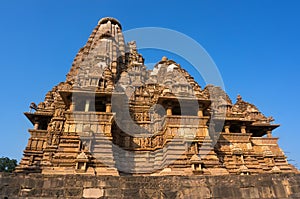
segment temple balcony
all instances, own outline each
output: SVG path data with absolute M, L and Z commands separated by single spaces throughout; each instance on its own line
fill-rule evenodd
M 170 115 L 164 117 L 161 124 L 162 130 L 164 133 L 166 138 L 173 139 L 174 137 L 178 137 L 184 138 L 190 140 L 197 140 L 201 138 L 204 138 L 209 135 L 208 132 L 207 122 L 209 118 L 208 117 L 190 116 L 184 116 Z
M 32 137 L 46 137 L 48 132 L 47 130 L 42 130 L 30 129 L 28 130 Z

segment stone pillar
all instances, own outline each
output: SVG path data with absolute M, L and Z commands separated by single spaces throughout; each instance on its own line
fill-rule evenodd
M 189 151 L 188 148 L 189 145 L 186 141 L 185 146 L 185 152 L 188 152 Z
M 197 113 L 198 117 L 203 117 L 203 111 L 200 107 L 198 110 L 198 115 Z
M 209 136 L 209 131 L 207 126 L 204 131 L 205 131 L 205 136 Z
M 196 142 L 194 146 L 196 148 L 194 149 L 195 151 L 194 150 L 195 154 L 198 154 L 198 143 Z
M 28 141 L 27 147 L 31 148 L 32 146 L 32 141 L 31 137 Z
M 106 112 L 109 113 L 111 112 L 111 104 L 107 103 L 106 106 Z
M 168 106 L 167 111 L 166 115 L 167 113 L 167 117 L 168 116 L 172 115 L 172 107 L 170 106 Z
M 75 102 L 72 101 L 70 105 L 70 111 L 75 111 Z
M 39 122 L 35 121 L 34 126 L 34 130 L 38 130 L 39 124 Z
M 241 133 L 246 134 L 246 126 L 241 126 Z
M 268 131 L 267 132 L 267 136 L 268 138 L 272 138 L 272 131 L 270 130 Z
M 225 132 L 226 133 L 230 133 L 230 126 L 224 126 Z
M 85 108 L 85 112 L 88 112 L 89 110 L 90 104 L 90 100 L 86 100 Z
M 125 137 L 124 142 L 125 147 L 128 148 L 130 147 L 130 137 L 126 136 L 128 137 Z
M 241 160 L 242 164 L 245 164 L 244 159 L 244 155 L 241 155 Z

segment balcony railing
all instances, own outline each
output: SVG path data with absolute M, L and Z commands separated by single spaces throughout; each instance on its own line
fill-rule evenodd
M 182 116 L 173 115 L 169 116 L 165 116 L 163 120 L 162 121 L 162 126 L 167 125 L 185 125 L 202 126 L 206 126 L 207 120 L 208 122 L 208 117 L 189 116 Z
M 113 115 L 113 113 L 101 112 L 69 112 L 71 113 L 66 113 L 66 119 L 68 120 L 81 121 L 98 122 L 111 122 Z
M 262 137 L 253 137 L 252 136 L 251 141 L 254 145 L 277 145 L 278 138 L 274 138 Z

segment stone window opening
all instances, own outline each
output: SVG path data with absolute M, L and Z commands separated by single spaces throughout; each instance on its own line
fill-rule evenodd
M 172 115 L 183 116 L 198 116 L 198 109 L 193 107 L 185 106 L 176 106 L 172 108 Z
M 87 168 L 87 163 L 89 162 L 89 158 L 88 157 L 83 150 L 77 157 L 76 160 L 76 171 L 79 172 L 86 172 Z
M 39 123 L 38 130 L 47 130 L 48 124 L 47 122 L 43 121 Z
M 99 101 L 100 102 L 96 101 L 95 106 L 95 111 L 98 112 L 106 112 L 106 104 L 103 103 Z
M 192 164 L 192 167 L 193 171 L 202 171 L 202 169 L 203 167 L 201 163 L 196 163 Z
M 75 107 L 75 111 L 82 112 L 106 112 L 106 100 L 105 100 L 101 98 L 94 98 L 96 99 L 91 99 L 77 100 L 76 103 Z
M 47 130 L 48 126 L 50 121 L 45 119 L 43 119 L 39 121 L 35 124 L 37 126 L 35 128 L 38 130 Z
M 239 171 L 240 175 L 250 175 L 250 171 L 249 171 L 248 167 L 243 164 L 244 165 L 240 166 Z
M 241 172 L 240 176 L 241 175 L 250 175 L 250 173 L 248 172 Z
M 180 107 L 173 107 L 172 110 L 172 115 L 176 115 L 180 116 L 181 115 L 181 111 Z
M 86 105 L 84 100 L 76 100 L 75 103 L 76 103 L 75 107 L 75 111 L 79 111 L 80 112 L 85 111 L 85 107 Z
M 241 131 L 239 127 L 235 125 L 231 125 L 229 129 L 229 132 L 232 133 L 241 133 Z
M 193 172 L 196 173 L 202 173 L 203 169 L 203 161 L 202 161 L 200 156 L 196 154 L 194 154 L 191 158 L 191 167 Z
M 78 170 L 85 170 L 85 163 L 83 162 L 78 162 L 77 167 Z
M 103 88 L 105 88 L 106 82 L 103 78 L 100 78 L 98 82 L 98 87 Z

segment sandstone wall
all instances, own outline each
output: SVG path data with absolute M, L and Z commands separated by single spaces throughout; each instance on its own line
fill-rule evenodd
M 182 176 L 159 176 L 161 177 L 123 176 L 119 177 L 115 176 L 94 176 L 72 175 L 55 175 L 50 176 L 39 174 L 32 174 L 28 175 L 22 174 L 6 174 L 2 173 L 0 176 L 0 198 L 5 198 L 9 199 L 16 198 L 26 198 L 30 199 L 43 198 L 215 198 L 229 199 L 236 198 L 255 198 L 259 199 L 268 198 L 300 198 L 300 174 L 270 174 L 247 176 L 230 175 L 226 176 L 196 176 L 192 177 Z

